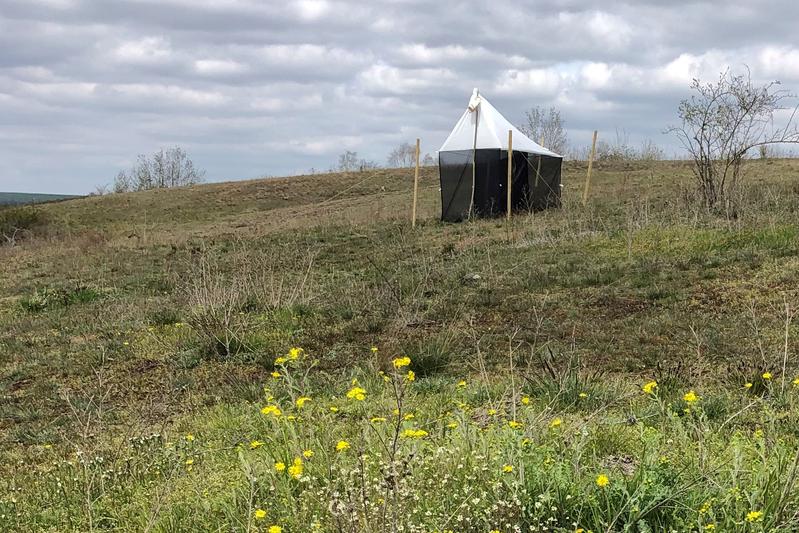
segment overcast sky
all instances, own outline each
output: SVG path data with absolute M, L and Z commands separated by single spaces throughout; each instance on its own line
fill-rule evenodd
M 625 130 L 632 144 L 651 138 L 672 155 L 678 148 L 661 130 L 675 120 L 675 108 L 694 76 L 711 79 L 728 66 L 739 70 L 747 63 L 758 80 L 780 79 L 786 87 L 799 90 L 799 1 L 789 0 L 690 2 L 682 0 L 623 1 L 557 0 L 531 2 L 434 0 L 0 0 L 0 191 L 87 193 L 133 163 L 137 155 L 173 145 L 183 146 L 212 182 L 329 168 L 344 149 L 384 164 L 390 148 L 421 136 L 423 151 L 434 153 L 462 113 L 475 86 L 510 120 L 518 125 L 526 107 L 554 105 L 563 112 L 572 145 L 586 145 L 595 127 L 606 140 Z

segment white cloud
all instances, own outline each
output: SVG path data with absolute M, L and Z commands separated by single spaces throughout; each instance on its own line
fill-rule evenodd
M 581 76 L 586 88 L 593 89 L 602 88 L 608 86 L 611 80 L 611 70 L 607 64 L 602 62 L 592 62 L 583 66 L 581 70 Z
M 172 56 L 172 52 L 170 44 L 167 40 L 162 37 L 147 37 L 137 40 L 124 42 L 115 48 L 113 52 L 115 59 L 123 63 L 144 64 L 163 63 L 169 60 Z
M 799 49 L 787 46 L 766 46 L 759 52 L 756 64 L 751 66 L 760 66 L 760 72 L 766 76 L 772 76 L 778 78 L 796 80 L 799 76 Z
M 562 83 L 562 77 L 556 68 L 537 68 L 535 69 L 518 70 L 513 69 L 502 72 L 495 83 L 495 89 L 497 93 L 502 94 L 519 95 L 542 96 L 554 96 L 558 91 Z
M 379 63 L 368 68 L 359 75 L 359 83 L 366 92 L 383 93 L 404 95 L 426 90 L 438 86 L 443 86 L 455 79 L 455 74 L 447 68 L 440 68 L 401 69 L 383 63 Z
M 237 74 L 246 71 L 246 66 L 236 61 L 223 59 L 204 59 L 194 61 L 194 69 L 200 74 L 210 76 Z
M 312 21 L 320 19 L 330 11 L 331 7 L 330 3 L 326 0 L 297 0 L 292 5 L 299 17 L 306 21 Z

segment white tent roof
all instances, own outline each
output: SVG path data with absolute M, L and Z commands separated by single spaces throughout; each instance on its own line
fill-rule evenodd
M 469 105 L 442 146 L 439 151 L 453 151 L 472 150 L 475 146 L 475 121 L 477 121 L 477 134 L 476 149 L 497 149 L 508 150 L 508 131 L 512 130 L 513 150 L 555 157 L 562 157 L 531 140 L 502 116 L 485 97 L 479 94 L 478 90 L 474 89 Z

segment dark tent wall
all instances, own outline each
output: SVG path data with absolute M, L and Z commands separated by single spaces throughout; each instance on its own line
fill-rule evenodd
M 442 208 L 442 220 L 455 222 L 468 219 L 472 199 L 472 157 L 476 153 L 474 200 L 474 216 L 481 217 L 497 216 L 507 212 L 507 166 L 508 152 L 500 149 L 480 149 L 475 152 L 471 150 L 439 152 L 439 160 Z M 560 206 L 561 158 L 514 151 L 513 155 L 511 203 L 514 211 L 531 211 Z

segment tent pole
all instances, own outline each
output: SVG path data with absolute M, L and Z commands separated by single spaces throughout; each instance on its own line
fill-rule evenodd
M 474 131 L 473 152 L 472 177 L 472 185 L 469 215 L 470 220 L 473 216 L 473 212 L 475 192 L 476 182 L 476 148 L 478 127 L 479 115 L 479 110 L 480 108 L 479 105 L 475 108 L 475 127 Z
M 513 155 L 512 140 L 512 130 L 508 130 L 508 152 L 507 175 L 507 219 L 509 222 L 511 218 L 512 204 L 512 196 L 511 192 L 512 188 L 512 159 Z
M 412 228 L 415 228 L 416 222 L 417 201 L 418 189 L 419 172 L 420 160 L 420 140 L 418 137 L 416 140 L 416 160 L 414 180 L 413 191 L 412 216 Z
M 539 153 L 538 157 L 538 161 L 535 182 L 534 189 L 537 189 L 540 175 L 542 157 Z M 540 144 L 543 148 L 544 146 L 544 135 L 542 134 L 539 145 Z
M 592 145 L 590 156 L 588 163 L 587 177 L 583 194 L 582 201 L 582 205 L 585 206 L 587 202 L 589 193 L 591 177 L 592 173 L 593 162 L 595 157 L 597 136 L 598 131 L 594 130 L 593 134 Z

